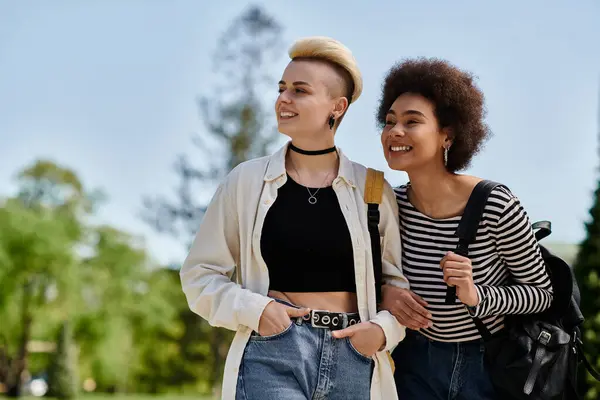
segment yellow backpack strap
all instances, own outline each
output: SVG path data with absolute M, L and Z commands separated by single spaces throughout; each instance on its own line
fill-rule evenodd
M 369 204 L 369 229 L 370 233 L 375 240 L 379 237 L 378 226 L 379 221 L 378 206 L 382 202 L 384 186 L 384 172 L 370 168 L 368 168 L 367 172 L 364 195 L 364 199 L 365 203 Z M 380 253 L 379 241 L 374 243 L 373 255 L 376 280 L 381 280 L 381 272 L 376 270 L 381 267 L 381 255 L 376 253 Z M 395 372 L 395 364 L 390 351 L 386 351 L 387 356 L 393 373 Z M 373 212 L 377 212 L 376 222 L 372 221 L 370 217 Z M 378 288 L 378 298 L 380 295 L 380 288 Z M 380 262 L 376 262 L 378 258 Z
M 392 375 L 395 371 L 395 363 L 393 359 L 390 351 L 388 351 L 386 352 L 391 366 L 392 371 Z
M 384 183 L 384 173 L 380 171 L 370 168 L 368 168 L 367 173 L 364 194 L 364 199 L 365 203 L 370 204 L 381 204 L 383 195 Z
M 384 176 L 383 172 L 369 168 L 367 171 L 364 194 L 364 200 L 367 205 L 367 222 L 371 245 L 372 252 L 373 270 L 375 282 L 376 296 L 376 301 L 377 305 L 381 304 L 382 298 L 382 258 L 379 228 L 380 217 L 379 206 L 382 202 L 384 183 Z

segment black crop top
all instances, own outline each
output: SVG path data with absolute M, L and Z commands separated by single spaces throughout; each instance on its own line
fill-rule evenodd
M 309 194 L 306 187 L 300 185 L 288 176 L 287 182 L 278 190 L 277 199 L 268 211 L 264 223 L 261 240 L 261 252 L 268 268 L 270 283 L 270 290 L 289 292 L 356 292 L 353 251 L 350 234 L 336 195 L 332 187 L 321 188 L 315 196 L 318 200 L 315 205 L 308 202 Z M 309 189 L 314 194 L 316 189 Z

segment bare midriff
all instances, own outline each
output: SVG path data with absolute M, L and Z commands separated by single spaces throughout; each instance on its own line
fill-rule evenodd
M 357 297 L 355 293 L 347 292 L 282 292 L 272 290 L 268 292 L 268 296 L 272 298 L 276 298 L 287 302 L 299 307 L 305 307 L 314 310 L 320 310 L 334 312 L 352 313 L 357 312 Z

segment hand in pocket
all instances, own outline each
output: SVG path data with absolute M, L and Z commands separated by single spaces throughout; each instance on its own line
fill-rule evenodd
M 371 322 L 363 322 L 344 329 L 332 332 L 333 337 L 340 338 L 348 337 L 353 347 L 360 353 L 366 357 L 372 357 L 376 352 L 381 350 L 385 345 L 385 336 L 382 328 L 378 325 Z
M 310 312 L 310 309 L 304 308 L 299 309 L 281 304 L 275 301 L 271 301 L 264 309 L 259 322 L 258 332 L 260 336 L 272 336 L 283 332 L 290 326 L 292 318 L 302 317 Z

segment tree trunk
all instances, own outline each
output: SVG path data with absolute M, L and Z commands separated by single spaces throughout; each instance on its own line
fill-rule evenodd
M 0 344 L 0 384 L 6 384 L 9 375 L 10 365 L 10 359 L 8 353 L 8 347 L 6 343 L 6 339 L 2 336 L 4 344 Z
M 32 283 L 28 282 L 24 287 L 23 294 L 21 315 L 22 329 L 21 340 L 19 346 L 18 354 L 11 364 L 8 374 L 7 385 L 7 397 L 20 397 L 22 384 L 21 380 L 23 373 L 27 368 L 28 354 L 28 350 L 27 346 L 30 340 L 31 334 L 32 321 L 33 319 L 30 307 L 32 295 Z

